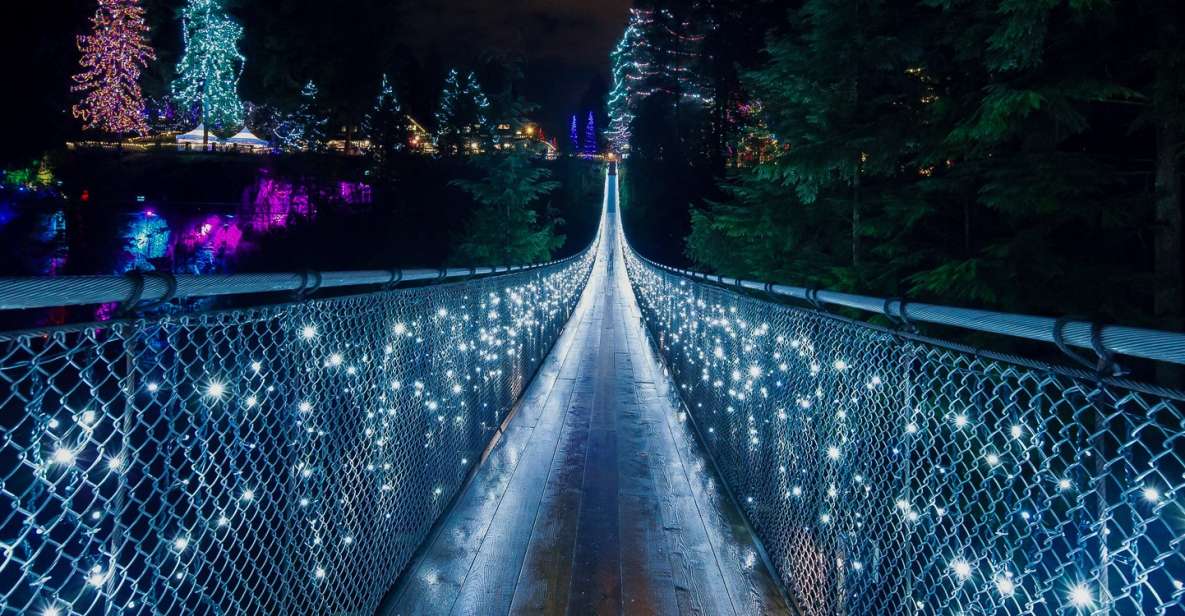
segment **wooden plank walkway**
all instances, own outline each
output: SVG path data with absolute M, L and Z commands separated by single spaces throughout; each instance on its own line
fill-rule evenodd
M 571 322 L 525 394 L 514 419 L 418 559 L 411 564 L 378 613 L 385 616 L 429 614 L 659 614 L 789 614 L 778 584 L 766 568 L 754 537 L 713 474 L 680 411 L 669 399 L 670 387 L 648 344 L 617 244 L 616 177 L 609 176 L 606 194 L 606 229 L 593 275 Z

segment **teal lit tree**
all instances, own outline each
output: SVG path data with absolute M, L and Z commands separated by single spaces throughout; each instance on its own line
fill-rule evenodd
M 485 142 L 489 132 L 487 112 L 490 103 L 472 70 L 463 81 L 458 71 L 454 69 L 449 72 L 442 94 L 439 107 L 435 115 L 438 146 L 443 153 L 455 155 L 462 153 L 466 148 L 481 147 Z
M 227 14 L 223 0 L 190 0 L 182 11 L 184 52 L 177 68 L 178 77 L 173 84 L 173 94 L 184 106 L 200 106 L 202 123 L 207 133 L 212 129 L 218 131 L 231 131 L 243 124 L 244 108 L 238 93 L 238 83 L 246 59 L 237 50 L 244 29 Z
M 276 128 L 276 138 L 283 149 L 291 151 L 318 151 L 323 150 L 326 138 L 325 129 L 328 119 L 319 101 L 319 90 L 311 79 L 302 89 L 300 103 L 296 110 L 287 116 Z

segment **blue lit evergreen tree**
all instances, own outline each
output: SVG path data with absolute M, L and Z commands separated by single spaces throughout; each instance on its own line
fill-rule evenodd
M 594 113 L 590 111 L 586 123 L 583 146 L 583 154 L 591 156 L 597 154 L 599 148 L 595 117 Z

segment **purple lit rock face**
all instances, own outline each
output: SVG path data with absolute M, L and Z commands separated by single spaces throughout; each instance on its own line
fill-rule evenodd
M 255 233 L 265 233 L 274 229 L 287 227 L 290 223 L 299 220 L 309 221 L 315 217 L 315 207 L 310 201 L 308 191 L 302 186 L 296 186 L 291 181 L 272 177 L 269 171 L 265 169 L 260 172 L 259 179 L 244 191 L 244 201 L 240 219 Z

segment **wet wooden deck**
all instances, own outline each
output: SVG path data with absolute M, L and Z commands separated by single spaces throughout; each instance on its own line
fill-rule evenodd
M 615 196 L 612 185 L 607 197 L 608 227 L 589 286 L 570 324 L 525 394 L 515 417 L 418 559 L 412 563 L 379 612 L 383 616 L 430 614 L 672 614 L 736 615 L 788 613 L 782 593 L 766 568 L 753 536 L 712 472 L 679 409 L 667 398 L 669 386 L 647 343 L 615 239 Z

